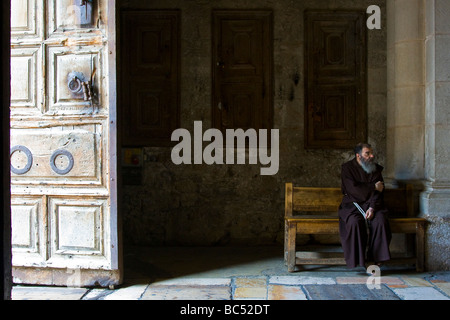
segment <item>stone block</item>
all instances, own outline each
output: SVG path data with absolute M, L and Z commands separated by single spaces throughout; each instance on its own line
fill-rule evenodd
M 396 79 L 395 86 L 418 86 L 423 85 L 424 68 L 423 67 L 423 59 L 425 51 L 422 40 L 417 40 L 405 42 L 397 43 L 395 54 L 395 67 Z
M 396 0 L 395 3 L 395 27 L 394 25 L 396 35 L 395 40 L 399 42 L 402 41 L 414 39 L 422 39 L 424 36 L 423 20 L 424 13 L 424 7 L 421 0 Z
M 183 285 L 177 286 L 154 286 L 150 285 L 142 296 L 141 300 L 231 300 L 231 288 L 227 286 L 187 286 Z
M 398 297 L 399 296 L 402 300 L 450 300 L 450 299 L 440 292 L 434 288 L 428 287 L 409 287 L 407 288 L 394 288 L 392 289 Z
M 243 299 L 249 299 L 256 300 L 261 299 L 265 300 L 267 296 L 267 287 L 263 286 L 265 287 L 240 287 L 235 289 L 234 294 L 233 296 L 234 300 Z
M 379 289 L 369 289 L 366 285 L 360 284 L 353 284 L 349 285 L 331 285 L 327 286 L 319 285 L 307 285 L 304 287 L 309 299 L 314 300 L 398 300 L 398 297 L 389 289 L 382 285 Z
M 269 285 L 268 288 L 268 295 L 267 299 L 270 300 L 307 300 L 307 298 L 305 294 L 299 286 L 295 286 L 275 285 Z
M 31 287 L 15 286 L 12 291 L 12 300 L 80 300 L 82 296 L 86 293 L 88 289 L 84 288 L 78 288 L 56 287 Z
M 269 283 L 271 284 L 294 285 L 308 285 L 312 284 L 316 285 L 323 284 L 336 284 L 335 280 L 331 277 L 324 277 L 304 276 L 273 276 L 269 278 Z

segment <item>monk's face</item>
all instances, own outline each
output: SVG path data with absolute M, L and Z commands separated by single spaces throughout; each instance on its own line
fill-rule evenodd
M 364 147 L 361 152 L 361 154 L 357 154 L 357 155 L 362 162 L 365 163 L 371 163 L 374 161 L 374 157 L 373 150 L 370 148 Z
M 364 147 L 361 152 L 361 154 L 357 154 L 358 161 L 361 166 L 365 172 L 369 174 L 375 171 L 376 169 L 375 161 L 372 149 Z

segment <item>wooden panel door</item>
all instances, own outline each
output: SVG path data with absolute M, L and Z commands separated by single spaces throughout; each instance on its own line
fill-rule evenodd
M 270 129 L 272 125 L 272 85 L 272 11 L 266 10 L 237 11 L 233 10 L 215 10 L 213 14 L 213 45 L 212 49 L 213 65 L 213 106 L 212 110 L 213 126 L 222 130 L 238 128 Z
M 305 16 L 305 131 L 307 148 L 351 148 L 359 142 L 366 141 L 367 136 L 366 85 L 366 37 L 365 16 L 364 12 L 321 12 L 307 11 Z
M 80 286 L 97 284 L 108 286 L 120 283 L 121 277 L 117 220 L 115 104 L 115 60 L 114 56 L 115 8 L 111 1 L 105 2 L 73 0 L 50 1 L 38 0 L 19 0 L 11 2 L 11 128 L 10 133 L 12 249 L 14 282 L 33 284 Z
M 180 14 L 178 10 L 164 11 L 144 11 L 122 11 L 121 18 L 121 93 L 120 105 L 122 124 L 122 141 L 124 146 L 162 146 L 171 144 L 170 138 L 172 133 L 179 125 L 179 34 Z

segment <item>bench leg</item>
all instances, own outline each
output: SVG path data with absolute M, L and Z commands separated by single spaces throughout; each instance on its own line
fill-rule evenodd
M 424 270 L 424 265 L 425 247 L 424 249 L 425 243 L 425 227 L 423 223 L 417 223 L 416 228 L 416 271 L 419 272 L 423 272 Z
M 284 257 L 284 261 L 285 265 L 287 265 L 288 257 L 288 230 L 288 224 L 285 220 L 284 240 L 284 253 L 283 251 Z
M 287 260 L 288 272 L 293 272 L 295 268 L 296 250 L 296 224 L 294 223 L 288 223 L 287 228 L 287 240 L 286 238 L 287 246 L 286 250 L 287 252 Z

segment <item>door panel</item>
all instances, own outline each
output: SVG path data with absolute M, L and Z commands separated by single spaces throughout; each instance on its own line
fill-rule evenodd
M 51 1 L 33 0 L 12 1 L 11 60 L 11 135 L 10 139 L 13 272 L 14 281 L 20 283 L 55 285 L 115 285 L 121 282 L 119 247 L 117 224 L 115 166 L 115 98 L 109 90 L 110 83 L 115 81 L 115 64 L 106 53 L 112 54 L 114 47 L 114 5 L 107 2 L 72 0 Z M 74 271 L 79 277 L 74 281 Z
M 79 34 L 79 33 L 84 31 L 89 32 L 90 29 L 95 28 L 96 23 L 100 17 L 99 13 L 100 13 L 98 6 L 99 1 L 68 0 L 60 0 L 56 1 L 48 1 L 47 4 L 50 18 L 48 24 L 47 34 L 48 36 L 60 33 L 67 33 L 67 31 L 74 31 Z
M 23 196 L 21 197 L 14 197 L 11 202 L 12 249 L 14 253 L 12 262 L 14 266 L 18 265 L 29 266 L 45 266 L 47 258 L 47 246 L 46 239 L 47 221 L 45 218 L 45 198 L 40 196 L 36 197 L 31 197 Z
M 221 86 L 221 110 L 222 128 L 241 128 L 245 130 L 252 128 L 263 128 L 263 123 L 262 114 L 258 110 L 264 102 L 262 96 L 262 89 L 260 84 L 248 83 L 228 83 Z
M 11 146 L 22 146 L 28 149 L 31 154 L 31 160 L 26 159 L 20 149 L 11 152 L 12 186 L 43 184 L 43 182 L 50 183 L 47 188 L 54 186 L 95 186 L 106 188 L 106 182 L 103 176 L 102 167 L 102 160 L 105 149 L 102 138 L 102 124 L 97 124 L 70 125 L 55 126 L 48 128 L 31 128 L 11 129 Z M 26 165 L 29 160 L 32 165 L 26 173 L 16 172 Z
M 221 74 L 224 79 L 236 77 L 261 77 L 263 74 L 263 57 L 262 46 L 265 42 L 262 21 L 254 19 L 237 20 L 235 17 L 235 20 L 221 20 L 220 27 L 219 43 L 220 51 L 218 54 L 224 67 Z
M 41 65 L 42 53 L 41 47 L 28 47 L 24 48 L 11 49 L 11 114 L 29 114 L 33 113 L 38 114 L 43 112 L 42 107 L 42 95 L 37 93 L 42 92 L 42 82 L 37 80 L 43 79 L 41 70 L 36 68 L 37 66 Z
M 97 107 L 103 103 L 101 94 L 95 94 L 92 101 L 85 100 L 83 91 L 78 82 L 73 80 L 75 76 L 78 80 L 85 81 L 91 81 L 93 86 L 97 92 L 103 92 L 103 83 L 99 80 L 105 73 L 104 65 L 102 64 L 103 58 L 103 47 L 94 46 L 70 47 L 52 46 L 48 45 L 46 54 L 47 60 L 46 62 L 47 72 L 48 103 L 45 111 L 53 115 L 60 114 L 68 114 L 93 113 L 98 111 Z
M 346 12 L 306 11 L 305 16 L 305 132 L 306 137 L 304 145 L 308 148 L 351 148 L 359 142 L 365 141 L 367 137 L 366 82 L 366 29 L 364 21 L 365 12 Z
M 247 11 L 231 10 L 215 10 L 213 14 L 213 94 L 213 104 L 212 108 L 213 126 L 222 130 L 229 128 L 239 128 L 270 129 L 272 125 L 272 25 L 272 12 L 268 10 L 251 10 Z
M 110 268 L 110 255 L 108 250 L 110 241 L 106 234 L 108 227 L 107 198 L 89 197 L 68 199 L 65 197 L 49 197 L 48 202 L 48 209 L 51 214 L 50 218 L 49 233 L 49 258 L 46 263 L 52 267 L 67 268 L 80 268 L 80 266 L 86 269 L 106 269 Z
M 327 141 L 339 140 L 342 141 L 353 141 L 357 136 L 357 129 L 355 125 L 356 121 L 355 116 L 357 112 L 356 107 L 355 95 L 356 95 L 354 86 L 350 85 L 319 85 L 314 88 L 314 100 L 318 108 L 310 110 L 310 114 L 314 122 L 311 132 L 314 136 L 316 140 Z
M 130 98 L 129 102 L 133 106 L 133 110 L 127 110 L 127 117 L 135 132 L 140 132 L 139 136 L 135 136 L 133 140 L 130 144 L 135 144 L 138 140 L 144 142 L 150 138 L 154 141 L 158 138 L 170 137 L 176 122 L 172 115 L 177 113 L 176 107 L 171 102 L 172 98 L 170 81 L 145 81 L 141 82 L 135 81 L 133 86 L 129 88 L 130 94 Z M 143 135 L 142 140 L 140 135 L 146 132 L 152 135 L 150 137 Z M 129 133 L 131 136 L 131 129 Z
M 34 39 L 38 39 L 42 40 L 43 34 L 43 28 L 44 22 L 40 15 L 43 9 L 44 0 L 15 0 L 11 2 L 11 38 L 19 38 L 25 40 Z

